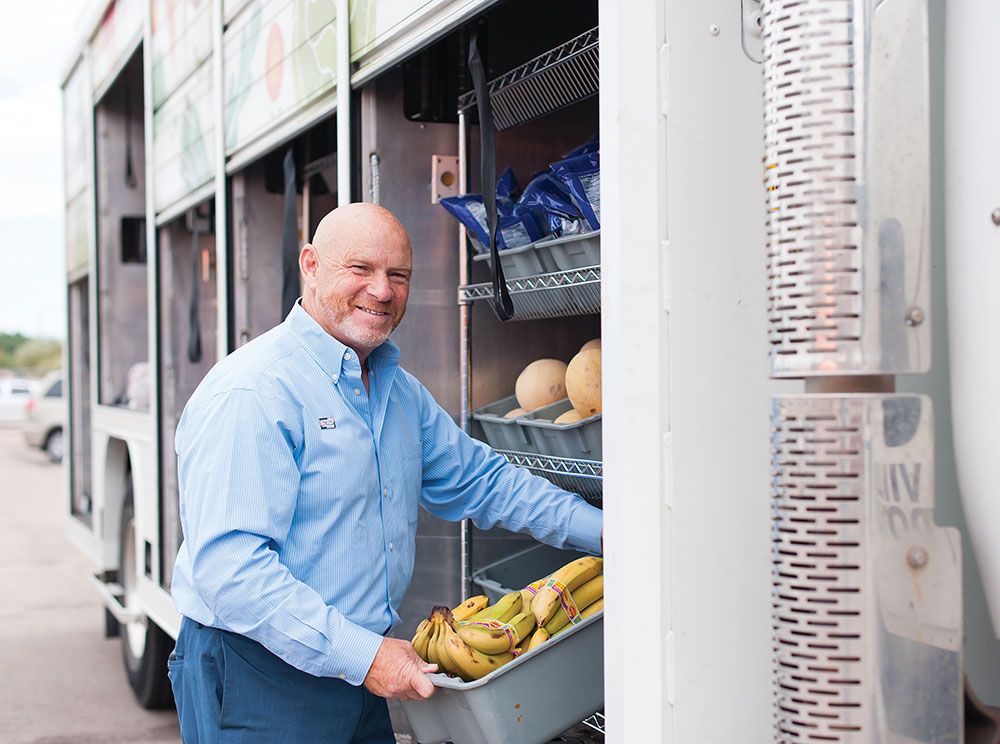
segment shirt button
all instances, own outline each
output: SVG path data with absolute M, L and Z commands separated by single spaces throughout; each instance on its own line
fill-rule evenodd
M 393 549 L 393 543 L 391 542 L 390 541 L 389 546 L 390 551 L 394 550 Z
M 340 674 L 338 674 L 338 678 L 342 680 L 344 680 L 346 679 L 346 675 L 342 673 Z
M 389 493 L 387 488 L 384 488 L 383 491 L 384 496 L 386 496 L 387 497 Z
M 355 393 L 353 394 L 359 395 L 361 391 L 357 388 L 355 388 L 353 392 Z
M 351 359 L 351 355 L 348 351 L 347 353 L 345 353 L 344 358 L 345 360 L 349 360 Z

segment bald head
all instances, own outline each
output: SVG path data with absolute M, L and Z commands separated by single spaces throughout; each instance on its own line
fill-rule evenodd
M 329 212 L 320 222 L 315 232 L 312 243 L 324 256 L 331 250 L 338 253 L 362 241 L 376 241 L 382 243 L 404 243 L 409 251 L 410 242 L 408 235 L 400 222 L 386 209 L 378 205 L 364 202 L 343 205 Z
M 299 262 L 304 284 L 302 306 L 329 334 L 356 351 L 360 361 L 384 341 L 401 320 L 405 312 L 412 266 L 411 244 L 405 229 L 388 210 L 370 203 L 353 203 L 336 208 L 322 219 L 311 243 L 304 245 L 300 253 Z

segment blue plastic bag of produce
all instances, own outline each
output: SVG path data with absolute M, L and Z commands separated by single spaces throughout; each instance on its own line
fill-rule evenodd
M 517 203 L 519 207 L 531 210 L 537 217 L 543 230 L 549 235 L 556 236 L 576 234 L 590 229 L 585 223 L 566 186 L 549 171 L 544 171 L 534 177 L 526 187 Z
M 537 224 L 535 216 L 522 209 L 517 209 L 518 186 L 516 178 L 512 170 L 508 167 L 501 173 L 496 186 L 496 195 L 498 218 L 497 242 L 498 249 L 518 247 L 540 239 L 543 235 Z M 488 252 L 488 230 L 485 206 L 482 196 L 477 194 L 469 194 L 464 196 L 443 198 L 441 203 L 444 208 L 466 226 L 469 231 L 470 241 L 477 252 Z
M 489 237 L 485 205 L 481 195 L 471 194 L 463 196 L 443 198 L 440 203 L 450 213 L 467 227 L 473 248 L 480 253 L 488 251 Z M 526 245 L 543 237 L 533 215 L 527 209 L 520 209 L 515 205 L 510 208 L 511 214 L 504 214 L 498 209 L 497 246 L 499 250 Z
M 566 185 L 576 205 L 580 211 L 591 230 L 600 229 L 600 179 L 599 152 L 590 152 L 549 165 L 554 176 Z
M 498 214 L 511 216 L 514 212 L 514 206 L 517 200 L 518 183 L 513 172 L 508 166 L 500 176 L 497 182 L 496 189 L 496 197 Z
M 538 224 L 534 214 L 529 210 L 515 204 L 512 215 L 498 217 L 498 238 L 503 237 L 502 243 L 498 242 L 498 248 L 514 248 L 534 242 L 545 236 Z M 488 233 L 487 240 L 483 243 L 484 251 L 488 251 Z

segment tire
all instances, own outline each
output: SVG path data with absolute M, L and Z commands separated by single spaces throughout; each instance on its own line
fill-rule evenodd
M 167 674 L 167 659 L 174 646 L 173 640 L 158 626 L 143 614 L 136 619 L 120 625 L 122 656 L 127 678 L 138 703 L 145 709 L 162 709 L 172 707 L 174 703 L 170 684 Z M 136 594 L 136 582 L 138 575 L 135 556 L 134 510 L 131 477 L 129 477 L 120 526 L 119 578 L 123 589 L 122 603 L 126 609 L 135 609 L 139 606 Z
M 62 427 L 51 430 L 47 436 L 44 443 L 43 448 L 50 460 L 55 463 L 61 462 L 64 456 L 65 440 Z

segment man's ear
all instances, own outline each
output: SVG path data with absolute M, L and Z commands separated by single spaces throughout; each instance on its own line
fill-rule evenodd
M 316 280 L 319 262 L 317 252 L 314 245 L 307 243 L 302 246 L 299 256 L 299 266 L 303 279 L 308 286 L 313 286 Z

